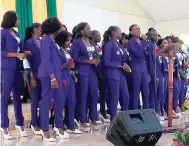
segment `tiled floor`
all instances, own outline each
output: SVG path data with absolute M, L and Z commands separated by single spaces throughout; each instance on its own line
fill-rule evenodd
M 0 146 L 6 145 L 10 146 L 14 145 L 15 146 L 29 146 L 27 145 L 34 146 L 44 146 L 42 145 L 49 146 L 75 146 L 112 146 L 112 144 L 105 139 L 105 135 L 108 125 L 109 124 L 104 124 L 99 131 L 93 131 L 93 130 L 89 133 L 84 133 L 81 135 L 80 136 L 76 135 L 71 135 L 71 138 L 67 140 L 63 140 L 57 139 L 57 142 L 53 143 L 46 143 L 42 141 L 42 137 L 40 136 L 34 136 L 29 128 L 30 118 L 30 113 L 29 115 L 30 109 L 30 105 L 25 104 L 24 106 L 23 104 L 23 110 L 25 118 L 25 126 L 27 129 L 27 130 L 29 133 L 27 138 L 23 138 L 17 137 L 17 134 L 13 127 L 14 125 L 14 113 L 13 108 L 11 105 L 9 108 L 10 127 L 12 129 L 13 139 L 14 140 L 6 140 L 2 139 L 2 133 L 1 135 L 0 142 Z M 158 143 L 156 144 L 159 145 L 164 146 L 168 146 L 172 145 L 172 141 L 174 136 L 170 134 L 163 134 Z M 184 122 L 188 122 L 188 117 L 189 115 L 186 115 L 177 120 L 173 120 L 173 124 L 181 127 L 185 127 L 182 125 Z M 167 122 L 165 122 L 161 125 L 167 125 Z

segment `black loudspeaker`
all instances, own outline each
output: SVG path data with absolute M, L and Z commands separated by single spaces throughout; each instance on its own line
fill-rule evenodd
M 137 110 L 125 111 L 119 112 L 116 116 L 112 121 L 106 135 L 106 139 L 116 146 L 155 146 L 161 136 L 163 132 L 163 130 L 154 110 L 152 109 L 145 109 L 143 110 Z

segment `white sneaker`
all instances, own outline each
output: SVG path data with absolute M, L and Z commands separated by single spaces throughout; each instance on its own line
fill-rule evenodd
M 110 120 L 103 117 L 103 116 L 100 112 L 99 116 L 100 120 L 105 123 L 110 123 Z
M 57 134 L 60 138 L 61 139 L 68 139 L 70 137 L 68 133 L 66 131 L 62 132 L 60 132 L 58 128 L 55 127 L 52 129 L 56 132 L 56 136 Z
M 168 117 L 166 116 L 161 116 L 164 117 L 164 120 L 168 120 Z
M 166 119 L 164 117 L 159 115 L 160 114 L 156 114 L 159 120 L 160 121 L 164 121 Z
M 32 132 L 36 135 L 41 135 L 41 131 L 39 130 L 40 131 L 36 131 L 34 127 L 31 125 Z
M 2 131 L 3 137 L 5 140 L 11 140 L 12 139 L 12 135 L 8 132 L 8 134 L 4 134 L 4 129 L 2 128 L 0 128 L 1 133 Z
M 87 126 L 87 127 L 80 126 L 83 128 L 81 128 L 83 132 L 88 132 L 92 129 L 91 128 Z
M 182 114 L 178 112 L 177 114 L 173 109 L 173 115 L 177 116 L 178 117 L 182 116 L 180 115 Z
M 182 115 L 187 115 L 187 113 L 185 112 L 181 112 Z
M 24 131 L 21 130 L 21 126 L 19 126 L 15 125 L 15 127 L 17 131 L 17 134 L 19 132 L 21 137 L 27 137 L 27 131 L 24 130 Z
M 180 107 L 177 107 L 177 112 L 175 113 L 180 113 L 182 115 L 187 115 L 187 113 L 183 111 L 182 111 Z
M 90 123 L 86 123 L 88 127 L 90 127 Z
M 98 120 L 100 121 L 96 121 L 97 124 L 102 124 L 102 121 Z
M 74 130 L 68 129 L 67 128 L 67 133 L 72 134 L 82 134 L 82 131 L 81 131 L 77 129 L 72 129 Z
M 102 126 L 98 124 L 96 125 L 91 124 L 92 128 L 94 128 L 94 130 L 99 130 L 101 127 Z
M 56 139 L 52 137 L 48 138 L 45 137 L 43 131 L 41 130 L 42 137 L 45 142 L 55 142 L 56 140 Z

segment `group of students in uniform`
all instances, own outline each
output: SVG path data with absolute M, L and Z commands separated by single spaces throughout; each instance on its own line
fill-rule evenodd
M 1 26 L 1 70 L 2 82 L 1 105 L 1 124 L 0 129 L 5 139 L 13 139 L 9 131 L 8 104 L 10 92 L 13 91 L 13 103 L 15 112 L 16 128 L 22 137 L 26 137 L 27 133 L 24 128 L 24 118 L 22 113 L 20 84 L 23 79 L 23 63 L 29 65 L 25 68 L 29 71 L 28 77 L 31 90 L 31 128 L 35 135 L 42 135 L 44 140 L 52 142 L 57 140 L 51 136 L 49 130 L 49 112 L 52 106 L 53 108 L 54 125 L 53 129 L 61 139 L 69 138 L 69 133 L 81 134 L 83 132 L 88 132 L 92 128 L 97 129 L 101 126 L 98 119 L 97 103 L 100 102 L 100 116 L 108 122 L 108 119 L 112 120 L 116 116 L 118 102 L 122 111 L 154 108 L 160 120 L 165 120 L 168 104 L 168 85 L 168 61 L 166 57 L 156 56 L 154 51 L 158 48 L 162 49 L 172 42 L 177 42 L 180 40 L 175 37 L 160 38 L 155 29 L 150 28 L 148 32 L 148 39 L 144 34 L 141 39 L 140 27 L 136 24 L 130 26 L 129 30 L 130 34 L 121 33 L 121 29 L 116 26 L 110 26 L 103 35 L 102 46 L 99 46 L 101 39 L 99 31 L 95 30 L 92 32 L 88 23 L 82 22 L 73 28 L 72 34 L 68 32 L 66 27 L 55 17 L 47 18 L 42 24 L 38 23 L 34 23 L 30 26 L 26 28 L 26 32 L 24 42 L 21 41 L 18 34 L 13 28 L 18 26 L 19 22 L 17 14 L 13 11 L 8 11 L 4 14 Z M 187 80 L 185 77 L 185 72 L 187 65 L 183 58 L 181 64 L 176 54 L 174 57 L 174 72 L 173 77 L 174 81 L 173 92 L 173 106 L 174 116 L 179 116 L 180 112 L 184 112 L 183 105 L 185 98 L 187 87 Z M 75 128 L 74 120 L 77 120 L 81 125 L 81 130 Z M 140 102 L 140 91 L 142 95 L 142 105 Z M 65 124 L 68 130 L 63 129 Z

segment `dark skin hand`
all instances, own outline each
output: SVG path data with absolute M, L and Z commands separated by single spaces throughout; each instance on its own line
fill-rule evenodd
M 51 88 L 55 89 L 58 88 L 58 83 L 54 75 L 55 74 L 50 74 L 50 79 L 54 81 L 52 81 L 51 82 Z M 56 80 L 54 80 L 54 79 L 55 79 Z
M 33 75 L 33 73 L 30 74 L 31 78 L 31 84 L 32 88 L 36 88 L 37 87 L 37 83 Z

